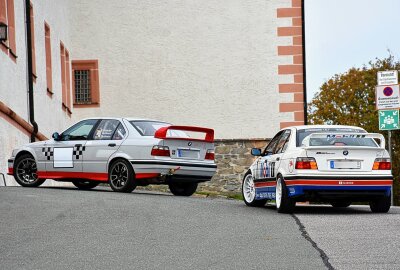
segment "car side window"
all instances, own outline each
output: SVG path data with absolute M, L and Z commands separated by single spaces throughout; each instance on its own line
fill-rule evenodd
M 265 149 L 263 155 L 269 155 L 274 153 L 274 150 L 276 146 L 279 141 L 279 139 L 281 136 L 283 132 L 283 131 L 278 132 L 275 136 L 270 142 Z
M 68 129 L 61 134 L 61 141 L 82 140 L 87 140 L 91 131 L 98 121 L 97 119 L 90 119 L 88 120 L 84 120 L 80 122 L 79 122 Z
M 118 126 L 116 129 L 112 138 L 112 140 L 122 140 L 124 137 L 126 133 L 125 129 L 124 128 L 120 122 Z
M 96 140 L 111 140 L 117 128 L 120 123 L 118 120 L 112 119 L 103 119 L 105 120 L 101 120 L 100 124 L 97 126 L 93 135 L 93 139 Z
M 280 138 L 276 148 L 274 154 L 281 153 L 283 153 L 286 149 L 288 145 L 288 143 L 290 136 L 290 130 L 285 130 L 281 137 Z

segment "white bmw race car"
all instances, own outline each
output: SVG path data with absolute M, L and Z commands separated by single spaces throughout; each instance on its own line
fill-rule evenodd
M 11 157 L 8 161 L 8 174 L 13 175 L 15 179 L 21 186 L 34 187 L 41 185 L 46 179 L 71 182 L 80 189 L 88 189 L 96 187 L 100 183 L 108 183 L 114 191 L 125 192 L 131 192 L 137 185 L 160 184 L 168 184 L 171 191 L 174 195 L 189 196 L 195 192 L 199 182 L 210 181 L 215 172 L 217 167 L 214 161 L 214 133 L 213 129 L 185 126 L 174 126 L 165 122 L 139 119 L 119 118 L 93 118 L 80 121 L 60 134 L 54 133 L 51 139 L 46 141 L 31 143 L 13 151 Z
M 385 149 L 385 138 L 380 134 L 368 133 L 361 128 L 350 126 L 340 126 L 323 125 L 319 126 L 297 126 L 284 129 L 278 132 L 264 150 L 253 148 L 251 154 L 258 157 L 253 163 L 244 177 L 242 185 L 242 190 L 244 201 L 248 206 L 262 206 L 269 200 L 275 200 L 278 212 L 289 213 L 294 210 L 296 202 L 303 201 L 327 202 L 336 207 L 347 207 L 353 202 L 369 202 L 372 212 L 388 212 L 391 205 L 391 195 L 393 179 L 389 154 Z

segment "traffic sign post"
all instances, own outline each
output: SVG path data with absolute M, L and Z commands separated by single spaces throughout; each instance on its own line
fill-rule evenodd
M 399 110 L 380 110 L 379 113 L 379 129 L 382 130 L 395 130 L 400 129 L 399 116 Z
M 392 162 L 392 149 L 391 130 L 398 130 L 400 125 L 399 120 L 400 96 L 400 91 L 398 83 L 398 70 L 390 70 L 388 71 L 379 71 L 377 74 L 377 82 L 378 86 L 376 88 L 376 107 L 378 111 L 379 117 L 379 130 L 388 130 L 388 151 Z M 391 205 L 393 205 L 393 186 L 392 184 L 391 201 Z
M 376 89 L 376 107 L 378 110 L 399 109 L 400 107 L 400 90 L 399 85 L 385 85 L 383 86 L 377 86 Z
M 392 70 L 390 71 L 379 71 L 377 75 L 378 86 L 379 85 L 391 85 L 398 84 L 398 71 L 396 70 Z

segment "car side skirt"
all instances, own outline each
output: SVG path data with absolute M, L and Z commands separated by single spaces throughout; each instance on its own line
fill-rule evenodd
M 46 171 L 38 171 L 37 173 L 39 178 L 46 179 L 60 180 L 61 181 L 67 179 L 84 179 L 96 181 L 107 182 L 108 180 L 108 173 L 104 173 L 84 172 L 80 172 Z M 135 174 L 135 178 L 137 179 L 154 178 L 159 176 L 159 174 L 157 173 L 143 173 L 139 174 Z

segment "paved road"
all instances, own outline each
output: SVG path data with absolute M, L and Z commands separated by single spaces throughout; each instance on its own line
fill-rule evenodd
M 400 214 L 399 208 L 392 210 L 390 215 L 372 215 L 365 208 L 359 207 L 334 213 L 330 207 L 300 207 L 295 215 L 278 215 L 272 207 L 250 208 L 237 201 L 222 199 L 196 198 L 183 198 L 162 194 L 135 191 L 131 194 L 120 194 L 112 192 L 105 188 L 97 188 L 93 191 L 82 191 L 72 188 L 31 188 L 7 187 L 0 189 L 0 269 L 227 269 L 326 269 L 332 266 L 338 269 L 375 269 L 399 269 L 399 260 L 394 256 L 387 261 L 398 249 L 397 239 L 388 239 L 392 232 L 397 234 Z M 376 261 L 372 258 L 377 255 L 385 256 Z M 390 249 L 389 256 L 383 253 Z M 378 231 L 384 231 L 382 236 Z
M 400 207 L 392 207 L 388 214 L 371 214 L 370 210 L 368 206 L 353 206 L 349 208 L 340 210 L 327 206 L 314 206 L 312 207 L 298 207 L 295 214 L 305 227 L 308 234 L 328 256 L 330 262 L 335 269 L 400 269 Z

